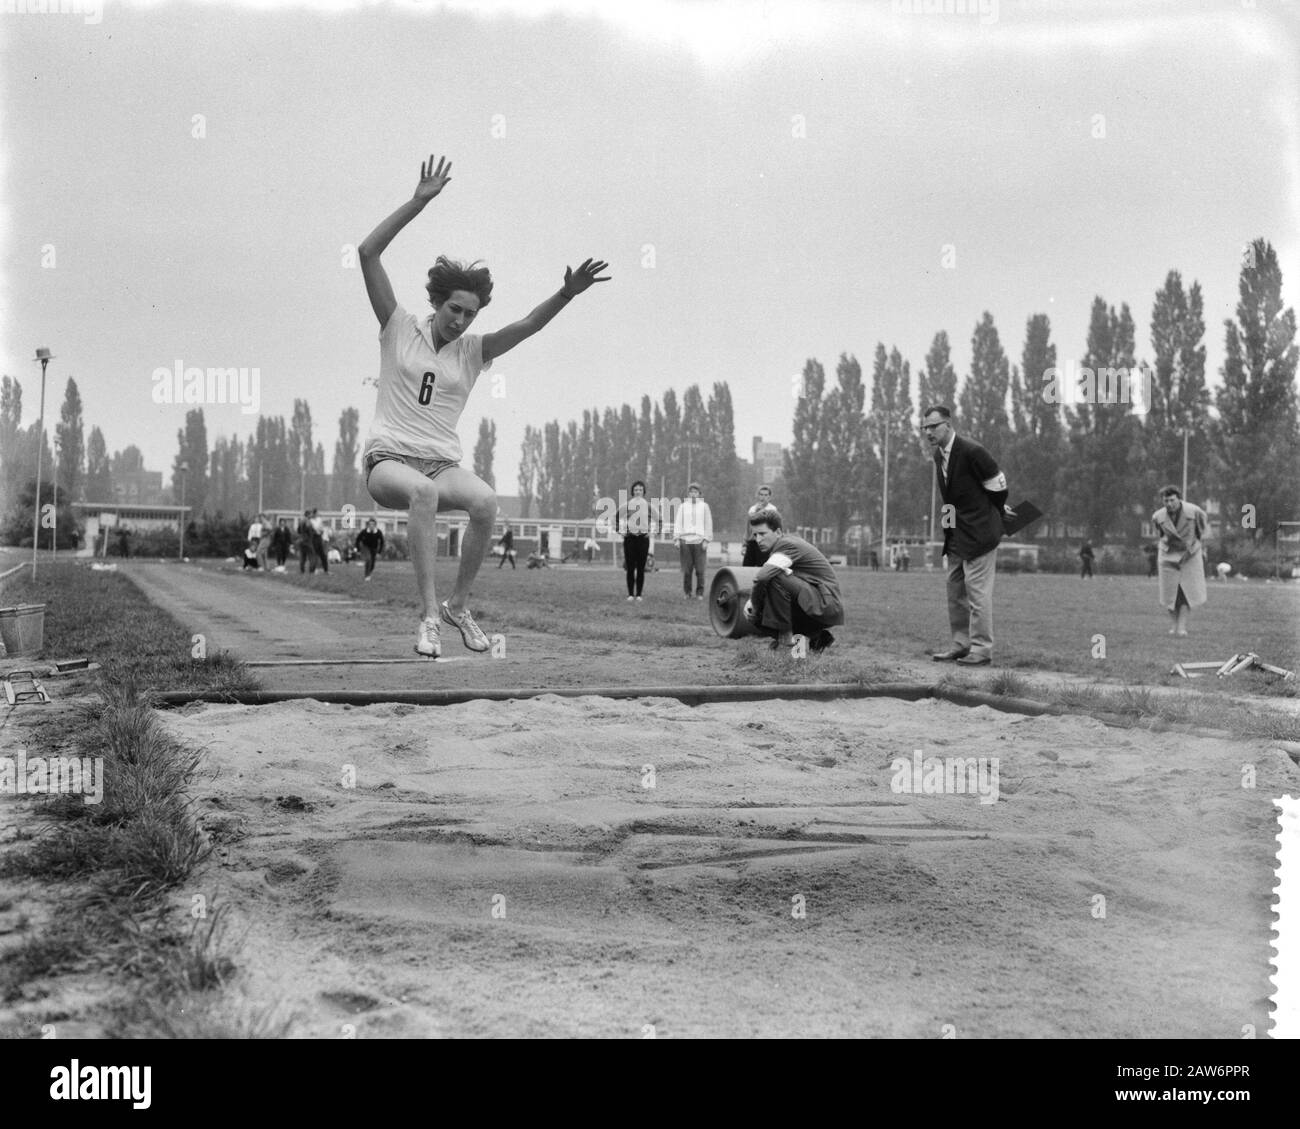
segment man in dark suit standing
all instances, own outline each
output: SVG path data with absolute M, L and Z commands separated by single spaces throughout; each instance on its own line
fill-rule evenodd
M 934 661 L 954 661 L 963 666 L 988 665 L 992 659 L 992 604 L 997 546 L 1003 534 L 1002 514 L 1014 515 L 1005 505 L 1008 494 L 1007 482 L 991 454 L 980 444 L 956 434 L 951 422 L 951 410 L 943 405 L 926 408 L 922 430 L 933 451 L 943 504 L 944 554 L 947 559 L 947 592 L 952 641 L 950 649 L 933 655 Z

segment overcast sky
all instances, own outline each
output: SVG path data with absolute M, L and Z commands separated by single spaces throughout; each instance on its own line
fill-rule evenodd
M 391 245 L 384 260 L 401 305 L 425 313 L 424 275 L 438 253 L 488 261 L 497 289 L 473 330 L 485 333 L 523 315 L 562 283 L 564 267 L 591 255 L 609 260 L 614 279 L 575 300 L 546 330 L 497 362 L 498 383 L 480 383 L 460 423 L 467 464 L 481 416 L 498 421 L 497 488 L 512 494 L 524 425 L 726 380 L 735 398 L 738 454 L 748 458 L 751 436 L 790 441 L 793 377 L 814 356 L 831 372 L 841 351 L 858 355 L 868 376 L 876 342 L 898 348 L 917 370 L 937 329 L 947 330 L 963 378 L 975 322 L 989 309 L 1013 363 L 1019 360 L 1027 317 L 1047 312 L 1061 361 L 1082 355 L 1093 296 L 1131 305 L 1147 359 L 1152 298 L 1170 268 L 1204 287 L 1210 379 L 1217 384 L 1225 317 L 1232 317 L 1243 245 L 1261 235 L 1279 248 L 1289 304 L 1300 305 L 1300 5 L 1272 0 L 1083 3 L 974 0 L 947 14 L 924 14 L 925 3 L 436 3 L 126 3 L 39 15 L 40 0 L 0 0 L 0 183 L 2 187 L 0 369 L 24 383 L 24 423 L 37 416 L 40 345 L 53 350 L 45 421 L 53 428 L 69 375 L 79 383 L 87 426 L 100 425 L 111 451 L 138 444 L 150 469 L 169 471 L 187 406 L 154 404 L 154 370 L 175 365 L 258 368 L 261 412 L 290 416 L 294 398 L 308 398 L 329 469 L 341 410 L 356 405 L 368 430 L 378 367 L 377 325 L 346 251 L 410 195 L 430 151 L 454 161 L 452 184 Z M 209 438 L 253 431 L 257 418 L 235 406 L 205 405 Z

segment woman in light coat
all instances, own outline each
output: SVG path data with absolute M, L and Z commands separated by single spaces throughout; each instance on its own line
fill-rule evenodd
M 1204 604 L 1207 598 L 1204 565 L 1203 542 L 1208 526 L 1208 516 L 1198 506 L 1182 501 L 1180 489 L 1172 485 L 1162 488 L 1161 495 L 1164 506 L 1151 517 L 1159 537 L 1158 578 L 1160 602 L 1171 615 L 1172 623 L 1169 633 L 1179 636 L 1187 636 L 1187 618 L 1190 609 Z

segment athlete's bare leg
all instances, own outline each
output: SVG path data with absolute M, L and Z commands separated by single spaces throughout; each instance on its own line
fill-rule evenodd
M 408 550 L 414 566 L 422 606 L 421 617 L 436 619 L 438 614 L 434 575 L 437 544 L 436 531 L 436 515 L 440 501 L 438 485 L 404 463 L 394 460 L 384 460 L 373 467 L 367 484 L 370 494 L 379 505 L 392 509 L 408 511 Z
M 492 529 L 498 512 L 497 498 L 491 487 L 465 468 L 455 467 L 444 472 L 435 480 L 439 491 L 439 506 L 440 510 L 457 509 L 464 510 L 470 518 L 470 525 L 463 540 L 456 582 L 447 602 L 450 612 L 459 613 L 465 609 L 472 584 L 483 562 L 491 540 Z

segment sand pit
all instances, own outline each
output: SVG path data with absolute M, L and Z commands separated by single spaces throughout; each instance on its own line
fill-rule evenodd
M 190 885 L 228 905 L 249 998 L 296 1014 L 295 1033 L 310 1036 L 941 1036 L 949 1023 L 960 1037 L 1239 1037 L 1245 1024 L 1266 1032 L 1275 794 L 1296 789 L 1300 770 L 1269 745 L 1109 728 L 1088 717 L 1031 718 L 933 701 L 784 702 L 690 708 L 670 699 L 543 698 L 530 701 L 356 708 L 299 702 L 260 707 L 193 705 L 161 716 L 178 740 L 207 748 L 212 777 L 197 784 L 197 808 L 222 858 Z M 895 792 L 895 759 L 996 757 L 998 796 Z M 1255 788 L 1242 788 L 1242 764 L 1255 765 Z

